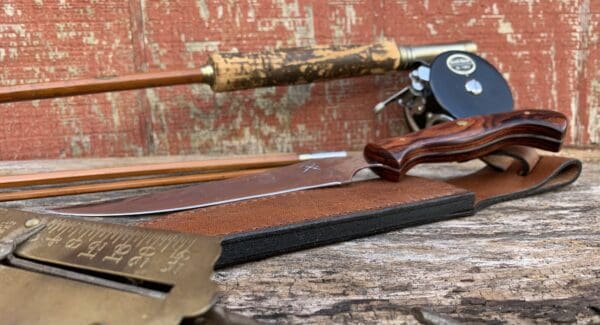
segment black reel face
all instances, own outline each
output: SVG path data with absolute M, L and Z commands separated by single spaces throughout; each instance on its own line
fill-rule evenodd
M 409 74 L 411 81 L 410 85 L 387 100 L 377 105 L 374 111 L 379 112 L 388 104 L 396 100 L 404 110 L 407 122 L 413 131 L 428 127 L 435 124 L 475 115 L 484 115 L 512 111 L 514 102 L 511 91 L 507 82 L 496 68 L 484 59 L 472 53 L 456 51 L 449 51 L 441 54 L 434 59 L 430 65 L 423 64 Z
M 432 95 L 439 107 L 445 111 L 454 118 L 462 118 L 475 115 L 490 114 L 512 111 L 514 103 L 511 91 L 507 82 L 496 68 L 482 58 L 471 53 L 454 51 L 444 53 L 436 57 L 430 67 L 430 77 L 429 84 Z

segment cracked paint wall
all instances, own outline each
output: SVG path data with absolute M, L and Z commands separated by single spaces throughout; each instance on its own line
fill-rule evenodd
M 224 1 L 208 0 L 161 1 L 157 0 L 33 0 L 4 0 L 0 7 L 0 86 L 200 67 L 212 51 L 247 51 L 319 44 L 366 44 L 383 37 L 394 38 L 400 45 L 470 39 L 478 43 L 481 54 L 497 66 L 509 80 L 518 108 L 552 108 L 567 114 L 572 119 L 567 143 L 584 146 L 600 144 L 600 0 L 543 1 L 525 0 L 502 1 L 494 0 L 477 1 L 339 0 L 335 1 L 265 0 Z M 0 105 L 0 159 L 125 156 L 201 153 L 210 154 L 231 154 L 348 149 L 359 150 L 368 140 L 406 133 L 401 113 L 392 109 L 377 117 L 372 114 L 373 105 L 401 88 L 407 80 L 403 72 L 386 75 L 342 80 L 299 86 L 270 88 L 215 94 L 205 85 L 179 86 Z

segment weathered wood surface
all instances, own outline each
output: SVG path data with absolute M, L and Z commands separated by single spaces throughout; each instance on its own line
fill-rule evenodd
M 226 1 L 186 0 L 173 1 L 123 0 L 82 1 L 9 0 L 0 5 L 0 85 L 8 85 L 122 75 L 141 72 L 199 68 L 213 52 L 241 52 L 320 44 L 369 44 L 385 36 L 401 44 L 420 44 L 472 39 L 478 43 L 481 54 L 498 67 L 511 84 L 517 108 L 551 108 L 565 113 L 571 121 L 568 142 L 579 145 L 600 143 L 600 49 L 600 0 L 535 1 L 527 0 L 502 1 L 498 0 L 465 1 L 301 0 Z M 238 154 L 347 149 L 359 150 L 367 141 L 405 133 L 401 111 L 391 109 L 376 117 L 372 112 L 373 105 L 398 91 L 408 81 L 403 73 L 350 79 L 291 87 L 275 87 L 224 94 L 214 94 L 208 86 L 196 85 L 161 88 L 0 105 L 0 159 L 27 159 L 185 154 Z
M 584 172 L 576 183 L 563 190 L 493 206 L 471 217 L 416 227 L 320 248 L 299 252 L 217 271 L 214 278 L 221 286 L 219 304 L 231 310 L 265 322 L 288 323 L 419 323 L 418 317 L 440 318 L 444 320 L 497 323 L 573 323 L 588 324 L 600 322 L 600 151 L 568 150 L 562 154 L 584 158 Z M 0 162 L 0 174 L 14 173 L 16 167 L 22 172 L 115 164 L 115 159 L 91 160 L 12 162 Z M 5 203 L 0 205 L 34 210 L 58 204 L 110 196 L 104 193 L 79 196 Z M 430 176 L 465 173 L 478 167 L 478 163 L 422 166 L 414 172 L 419 175 Z M 109 195 L 114 196 L 134 193 L 126 191 Z M 136 163 L 141 159 L 129 159 L 127 163 Z M 171 156 L 160 160 L 179 159 Z

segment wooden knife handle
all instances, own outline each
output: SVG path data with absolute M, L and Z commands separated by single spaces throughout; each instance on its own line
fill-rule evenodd
M 567 118 L 559 112 L 544 110 L 524 110 L 490 115 L 475 116 L 441 124 L 401 137 L 391 138 L 368 144 L 364 150 L 365 159 L 371 163 L 381 163 L 394 169 L 372 168 L 381 177 L 389 180 L 398 181 L 409 169 L 418 164 L 432 162 L 460 162 L 482 157 L 506 146 L 519 145 L 532 147 L 555 152 L 559 151 L 567 128 Z

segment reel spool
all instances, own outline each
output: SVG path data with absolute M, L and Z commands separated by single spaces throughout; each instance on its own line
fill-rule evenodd
M 406 87 L 386 100 L 377 104 L 374 109 L 375 113 L 379 113 L 388 105 L 395 101 L 403 109 L 406 120 L 411 130 L 416 131 L 440 123 L 470 116 L 491 114 L 512 111 L 514 103 L 511 91 L 507 82 L 497 69 L 491 64 L 481 57 L 471 53 L 459 51 L 450 51 L 438 55 L 430 64 L 422 63 L 409 73 L 410 84 Z

